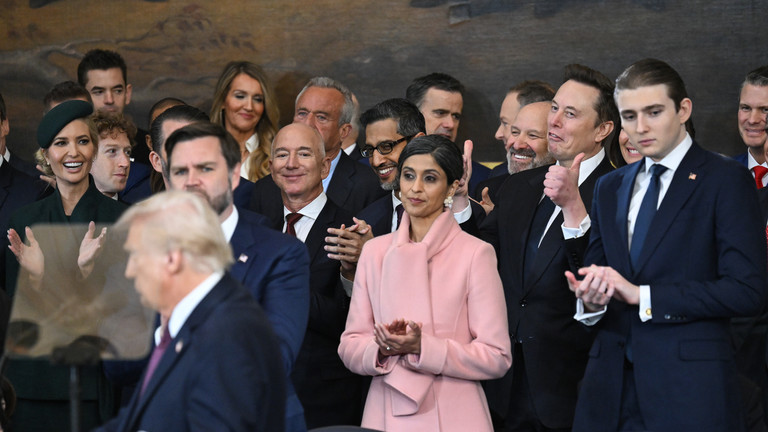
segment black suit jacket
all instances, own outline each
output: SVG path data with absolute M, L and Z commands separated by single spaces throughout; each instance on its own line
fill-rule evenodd
M 324 247 L 328 228 L 352 223 L 352 215 L 338 206 L 329 198 L 308 234 L 305 243 L 310 257 L 310 295 L 309 318 L 306 333 L 292 372 L 293 383 L 303 407 L 308 428 L 345 424 L 350 425 L 360 425 L 365 381 L 345 368 L 337 353 L 340 336 L 344 329 L 349 305 L 349 298 L 341 285 L 340 274 L 340 263 L 327 257 Z M 255 194 L 253 202 L 260 204 L 258 212 L 267 215 L 273 228 L 282 231 L 284 225 L 282 200 L 266 200 L 263 195 Z M 256 182 L 256 188 L 264 187 L 266 177 Z
M 34 178 L 16 169 L 10 164 L 4 161 L 0 165 L 0 228 L 4 234 L 8 230 L 10 218 L 13 213 L 20 208 L 35 201 L 43 196 L 46 190 L 46 184 L 37 178 Z M 7 236 L 4 235 L 1 243 L 3 247 L 0 253 L 0 282 L 5 282 L 5 256 L 8 244 Z
M 575 299 L 564 276 L 564 270 L 576 271 L 580 263 L 570 261 L 565 247 L 561 227 L 564 215 L 559 214 L 543 237 L 530 274 L 523 276 L 524 258 L 529 232 L 536 208 L 543 194 L 543 180 L 550 167 L 545 166 L 509 176 L 499 191 L 499 202 L 481 226 L 481 236 L 496 247 L 500 275 L 503 283 L 507 305 L 510 335 L 514 342 L 522 343 L 526 374 L 535 411 L 544 425 L 551 428 L 569 428 L 573 420 L 578 382 L 582 377 L 587 361 L 587 354 L 593 338 L 589 331 L 573 318 L 575 310 Z M 504 378 L 487 383 L 486 389 L 490 408 L 503 418 L 516 414 L 507 413 L 513 374 L 511 369 Z M 590 208 L 595 183 L 598 177 L 612 170 L 609 159 L 605 157 L 578 189 L 586 208 Z
M 284 374 L 277 341 L 267 318 L 254 299 L 230 276 L 225 274 L 219 283 L 198 304 L 167 348 L 142 395 L 136 390 L 130 403 L 119 415 L 100 430 L 126 432 L 139 430 L 158 431 L 225 430 L 230 431 L 283 431 L 285 396 Z

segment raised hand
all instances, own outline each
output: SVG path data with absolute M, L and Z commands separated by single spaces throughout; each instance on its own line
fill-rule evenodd
M 94 237 L 96 229 L 95 224 L 92 220 L 81 243 L 77 262 L 83 278 L 87 278 L 91 273 L 94 267 L 95 260 L 100 254 L 106 237 L 107 227 L 103 227 L 98 237 Z
M 43 252 L 30 227 L 26 227 L 25 232 L 28 244 L 23 243 L 17 232 L 13 229 L 9 229 L 7 236 L 10 244 L 9 248 L 15 256 L 20 265 L 29 275 L 31 280 L 41 280 L 43 275 L 45 262 Z

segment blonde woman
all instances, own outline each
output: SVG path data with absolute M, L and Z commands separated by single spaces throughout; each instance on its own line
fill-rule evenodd
M 262 68 L 255 64 L 245 61 L 235 61 L 227 64 L 220 76 L 216 86 L 210 117 L 212 122 L 223 126 L 239 142 L 241 153 L 241 176 L 251 181 L 255 181 L 269 174 L 269 161 L 271 141 L 276 133 L 279 119 L 279 112 L 274 92 Z

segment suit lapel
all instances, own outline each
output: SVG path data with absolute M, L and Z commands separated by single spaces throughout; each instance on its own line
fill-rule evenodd
M 247 262 L 240 259 L 240 255 L 251 245 L 255 243 L 255 239 L 252 238 L 251 231 L 247 228 L 247 224 L 243 219 L 243 214 L 240 212 L 236 228 L 230 241 L 231 248 L 233 252 L 233 256 L 235 260 L 230 270 L 231 276 L 241 282 L 245 280 L 245 275 L 249 266 Z M 245 260 L 249 259 L 245 256 Z
M 685 204 L 691 195 L 701 182 L 695 179 L 702 174 L 699 169 L 704 160 L 703 150 L 694 143 L 682 160 L 674 175 L 669 187 L 655 216 L 652 221 L 644 242 L 637 266 L 634 271 L 637 275 L 664 237 L 672 222 Z
M 539 171 L 535 175 L 528 179 L 528 189 L 525 196 L 521 200 L 531 205 L 520 206 L 515 203 L 511 203 L 515 208 L 512 212 L 518 212 L 520 216 L 519 222 L 524 228 L 519 239 L 517 248 L 510 251 L 511 257 L 511 262 L 520 263 L 520 268 L 525 268 L 524 263 L 526 248 L 528 243 L 532 222 L 538 205 L 543 193 L 543 182 L 547 172 L 548 168 Z M 531 275 L 524 275 L 522 271 L 518 275 L 519 285 L 525 292 L 542 274 L 534 268 Z M 507 224 L 507 221 L 499 221 L 503 224 Z M 545 233 L 545 240 L 548 233 Z M 537 262 L 539 253 L 537 252 Z
M 315 262 L 315 256 L 322 251 L 325 243 L 324 239 L 327 235 L 327 228 L 332 224 L 335 217 L 335 206 L 331 200 L 329 199 L 313 224 L 307 236 L 305 243 L 308 249 L 310 258 L 310 262 Z
M 343 150 L 340 153 L 339 160 L 327 189 L 325 192 L 327 196 L 340 206 L 343 207 L 352 191 L 353 185 L 351 178 L 354 172 L 353 167 L 349 165 L 355 163 Z
M 628 223 L 628 216 L 629 208 L 634 187 L 635 180 L 640 170 L 644 169 L 644 163 L 638 162 L 624 173 L 621 183 L 617 192 L 617 203 L 615 224 L 620 235 L 619 247 L 621 252 L 619 255 L 624 269 L 630 269 L 631 267 L 629 252 Z M 602 230 L 605 232 L 611 232 L 608 230 Z
M 8 161 L 4 161 L 0 166 L 0 209 L 7 198 L 12 181 L 11 174 L 12 176 L 12 168 Z
M 173 339 L 168 346 L 154 372 L 143 394 L 139 398 L 133 415 L 134 419 L 141 416 L 148 403 L 171 372 L 173 368 L 188 350 L 194 339 L 194 332 L 197 326 L 204 322 L 211 313 L 209 312 L 230 295 L 237 283 L 226 273 L 223 277 L 195 308 L 189 316 L 177 335 Z M 143 375 L 134 397 L 137 397 L 144 379 Z

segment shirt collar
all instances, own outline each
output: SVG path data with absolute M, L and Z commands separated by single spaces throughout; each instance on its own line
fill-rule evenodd
M 239 215 L 236 206 L 233 205 L 233 210 L 229 216 L 221 223 L 221 227 L 225 237 L 228 243 L 230 242 L 236 228 L 239 219 Z
M 398 205 L 402 204 L 402 201 L 397 198 L 395 192 L 396 191 L 392 191 L 391 196 L 393 205 L 393 209 L 397 207 Z
M 320 213 L 324 207 L 327 201 L 327 197 L 325 193 L 321 192 L 314 200 L 304 207 L 298 210 L 297 213 L 299 213 L 306 217 L 316 220 Z M 284 217 L 293 212 L 284 206 Z
M 5 151 L 2 156 L 2 160 L 3 159 L 8 162 L 10 161 L 10 156 L 11 154 L 6 144 L 6 146 Z M 0 162 L 1 164 L 1 160 Z
M 668 172 L 673 172 L 677 169 L 685 155 L 693 144 L 692 139 L 687 132 L 684 139 L 660 161 L 654 162 L 650 157 L 645 157 L 644 160 L 645 165 L 644 170 L 647 175 L 652 165 L 656 164 L 660 164 L 667 168 Z
M 604 148 L 601 148 L 600 151 L 593 156 L 587 159 L 583 160 L 580 165 L 579 173 L 579 177 L 578 184 L 581 185 L 591 174 L 597 167 L 601 163 L 605 156 L 605 152 Z M 561 165 L 559 161 L 555 164 Z
M 756 166 L 761 166 L 768 167 L 768 163 L 759 164 L 754 158 L 751 153 L 747 150 L 747 166 L 749 170 L 751 170 Z
M 255 132 L 252 136 L 247 139 L 245 143 L 245 147 L 249 152 L 249 153 L 254 151 L 258 148 L 259 144 L 259 139 L 256 133 Z
M 188 318 L 198 305 L 205 297 L 223 277 L 223 272 L 214 272 L 204 280 L 181 300 L 174 308 L 168 322 L 168 329 L 172 338 L 174 339 Z M 162 329 L 156 330 L 156 341 L 159 341 L 158 334 L 162 335 Z

